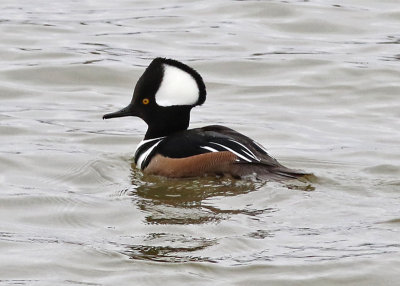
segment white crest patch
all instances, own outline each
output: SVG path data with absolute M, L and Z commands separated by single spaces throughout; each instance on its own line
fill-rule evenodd
M 155 96 L 156 102 L 159 106 L 187 105 L 194 105 L 198 101 L 199 95 L 199 91 L 198 86 L 194 78 L 188 73 L 174 66 L 164 64 L 164 74 L 163 79 L 159 88 Z

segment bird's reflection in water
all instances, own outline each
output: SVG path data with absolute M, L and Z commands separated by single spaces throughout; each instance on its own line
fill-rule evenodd
M 210 201 L 212 198 L 221 197 L 236 196 L 255 191 L 266 185 L 265 181 L 239 180 L 223 177 L 207 177 L 183 179 L 170 179 L 157 176 L 148 176 L 139 171 L 132 165 L 131 177 L 132 187 L 124 195 L 130 196 L 132 200 L 145 215 L 145 222 L 151 230 L 143 235 L 132 235 L 132 243 L 125 246 L 124 254 L 135 260 L 147 260 L 163 262 L 178 262 L 199 261 L 218 262 L 216 258 L 202 256 L 202 250 L 219 243 L 219 239 L 207 232 L 193 234 L 192 228 L 187 229 L 186 225 L 195 225 L 219 223 L 235 215 L 246 215 L 254 217 L 258 215 L 277 211 L 268 207 L 261 209 L 251 209 L 247 206 L 242 209 L 231 208 L 225 205 L 221 207 Z M 163 225 L 163 232 L 158 232 L 151 226 Z M 168 232 L 168 225 L 172 227 Z
M 147 176 L 133 169 L 132 172 L 132 185 L 135 186 L 128 195 L 133 196 L 140 209 L 146 212 L 146 222 L 153 224 L 198 224 L 220 220 L 232 214 L 244 213 L 248 214 L 250 210 L 232 209 L 224 209 L 205 203 L 207 199 L 220 196 L 234 196 L 247 193 L 258 189 L 266 183 L 227 178 L 223 177 L 207 177 L 184 179 L 170 179 L 157 176 Z
M 127 245 L 122 253 L 126 255 L 131 259 L 136 260 L 142 260 L 162 262 L 191 262 L 195 261 L 212 262 L 217 262 L 215 258 L 208 257 L 201 254 L 201 251 L 218 243 L 218 240 L 214 238 L 196 237 L 182 234 L 162 233 L 150 233 L 142 238 L 140 243 Z

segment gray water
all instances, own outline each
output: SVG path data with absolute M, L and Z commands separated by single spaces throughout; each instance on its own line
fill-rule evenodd
M 107 1 L 103 0 L 69 1 L 24 1 L 2 0 L 0 24 L 0 285 L 373 285 L 399 285 L 400 273 L 400 98 L 400 6 L 398 1 L 321 1 Z M 314 173 L 317 177 L 311 182 L 270 183 L 214 178 L 171 180 L 143 175 L 132 163 L 133 152 L 146 131 L 146 125 L 136 117 L 102 121 L 102 115 L 129 104 L 135 82 L 152 59 L 158 56 L 171 57 L 191 65 L 201 73 L 207 85 L 208 97 L 204 105 L 193 110 L 191 128 L 217 123 L 236 129 L 262 143 L 282 164 Z

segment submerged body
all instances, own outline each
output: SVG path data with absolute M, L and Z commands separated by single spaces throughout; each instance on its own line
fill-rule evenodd
M 237 178 L 241 178 L 252 175 L 259 179 L 272 180 L 278 180 L 296 178 L 306 175 L 304 172 L 287 168 L 282 165 L 275 159 L 269 156 L 267 152 L 261 145 L 244 135 L 224 126 L 214 125 L 188 130 L 191 108 L 204 103 L 206 95 L 205 85 L 200 75 L 193 69 L 177 61 L 169 59 L 156 58 L 148 67 L 137 83 L 131 103 L 125 108 L 117 112 L 105 115 L 103 119 L 126 116 L 137 116 L 143 119 L 149 126 L 144 139 L 138 146 L 135 153 L 135 164 L 145 173 L 175 178 L 184 177 L 194 177 L 206 175 L 227 175 Z

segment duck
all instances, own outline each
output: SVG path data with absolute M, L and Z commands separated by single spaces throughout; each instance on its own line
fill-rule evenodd
M 132 100 L 126 107 L 118 111 L 104 115 L 102 119 L 108 119 L 129 116 L 139 117 L 146 123 L 148 127 L 143 140 L 138 144 L 134 156 L 134 164 L 145 174 L 156 175 L 171 178 L 185 178 L 207 176 L 228 176 L 238 179 L 242 179 L 250 177 L 262 180 L 275 180 L 296 179 L 306 176 L 308 173 L 286 167 L 270 156 L 265 148 L 254 140 L 230 128 L 219 125 L 211 125 L 199 128 L 189 129 L 191 109 L 202 104 L 206 101 L 206 87 L 202 77 L 195 69 L 175 59 L 158 57 L 152 61 L 138 80 L 134 89 Z

